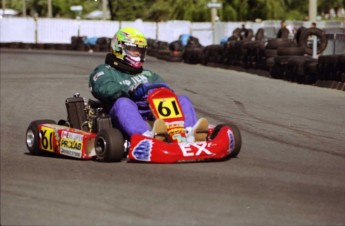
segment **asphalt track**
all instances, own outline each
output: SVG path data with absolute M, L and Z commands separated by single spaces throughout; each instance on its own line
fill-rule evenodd
M 93 68 L 104 61 L 104 53 L 43 52 L 22 50 L 17 51 L 1 49 L 1 225 L 345 225 L 345 92 L 336 90 L 296 84 L 241 72 L 203 66 L 167 62 L 148 57 L 146 67 L 160 74 L 180 94 L 188 95 L 194 103 L 199 117 L 204 116 L 213 124 L 235 122 L 241 129 L 243 141 L 242 150 L 237 158 L 222 162 L 170 164 L 106 163 L 76 160 L 66 158 L 30 156 L 25 145 L 25 131 L 30 122 L 37 119 L 52 119 L 57 120 L 66 118 L 65 99 L 77 92 L 87 98 L 91 97 L 88 90 L 88 75 Z

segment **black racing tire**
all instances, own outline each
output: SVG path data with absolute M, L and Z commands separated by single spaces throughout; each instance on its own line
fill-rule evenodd
M 169 62 L 182 62 L 183 60 L 184 59 L 180 56 L 170 56 L 165 59 L 165 60 Z
M 169 44 L 169 50 L 172 51 L 182 51 L 183 49 L 183 48 L 180 41 L 178 40 L 174 41 Z
M 20 48 L 25 49 L 31 49 L 33 45 L 34 44 L 26 43 L 22 43 L 20 46 Z
M 86 36 L 72 36 L 71 39 L 71 45 L 73 50 L 82 50 L 84 42 L 84 41 L 86 38 Z
M 317 76 L 317 60 L 313 62 L 308 62 L 305 66 L 305 75 L 303 79 L 303 84 L 315 84 Z
M 125 141 L 123 135 L 120 131 L 120 130 L 113 128 L 110 128 L 99 131 L 96 137 L 95 142 L 96 160 L 103 162 L 120 162 L 125 156 L 125 150 L 124 143 Z
M 26 131 L 26 145 L 31 155 L 41 155 L 42 153 L 42 152 L 39 148 L 39 128 L 38 130 L 39 125 L 44 124 L 55 124 L 57 123 L 53 120 L 46 119 L 44 120 L 36 120 L 31 122 Z
M 284 67 L 281 65 L 275 64 L 275 63 L 271 66 L 273 67 L 270 67 L 269 71 L 271 78 L 280 79 L 282 79 L 283 78 L 285 73 L 284 72 Z
M 260 41 L 264 39 L 265 35 L 264 29 L 263 28 L 259 28 L 256 33 L 255 35 L 255 39 L 256 41 Z
M 169 47 L 169 43 L 165 41 L 158 41 L 158 49 L 162 50 L 163 49 L 168 49 Z
M 234 35 L 230 36 L 227 40 L 227 42 L 234 41 L 238 41 L 239 39 L 239 37 Z
M 274 59 L 274 64 L 277 65 L 281 66 L 282 65 L 286 65 L 289 58 L 293 57 L 292 56 L 286 55 L 284 56 L 276 56 Z
M 240 37 L 241 31 L 241 29 L 240 28 L 236 28 L 233 32 L 232 35 L 238 37 Z
M 305 54 L 305 50 L 304 48 L 296 47 L 282 47 L 277 49 L 277 55 L 280 56 L 303 56 Z
M 316 68 L 311 68 L 307 67 L 311 64 L 314 64 L 317 68 L 317 60 L 309 56 L 292 56 L 288 61 L 286 68 L 287 68 L 287 73 L 290 80 L 291 81 L 303 84 L 311 84 L 315 82 L 316 74 Z
M 109 45 L 111 41 L 112 40 L 106 37 L 100 37 L 98 38 L 97 39 L 96 44 L 101 45 L 99 46 L 104 45 Z
M 278 38 L 274 38 L 276 39 L 269 39 L 267 42 L 266 49 L 276 49 L 280 47 L 290 47 L 292 45 L 290 40 L 288 39 Z
M 275 49 L 264 49 L 264 53 L 266 58 L 274 57 L 277 56 L 277 50 Z
M 184 51 L 183 55 L 183 59 L 184 63 L 188 63 L 188 64 L 190 63 L 190 59 L 192 54 L 192 48 L 188 48 Z
M 279 29 L 279 30 L 277 34 L 277 38 L 288 39 L 289 37 L 289 33 L 290 33 L 288 29 L 286 28 L 283 28 Z
M 242 39 L 247 41 L 251 41 L 254 36 L 254 33 L 252 29 L 247 29 L 245 33 L 244 37 L 242 37 Z
M 265 62 L 266 61 L 265 65 L 267 66 L 265 67 L 272 68 L 275 63 L 275 57 L 270 57 L 266 58 Z
M 204 61 L 202 63 L 206 64 L 210 62 L 211 63 L 219 63 L 220 58 L 221 54 L 222 56 L 223 46 L 219 45 L 208 45 L 210 46 L 206 46 L 202 51 L 203 51 L 202 54 L 204 58 Z
M 9 44 L 9 48 L 15 48 L 15 49 L 19 48 L 20 44 L 19 42 L 13 42 Z
M 59 50 L 67 50 L 67 44 L 54 44 L 54 49 Z
M 306 28 L 302 26 L 299 28 L 298 28 L 294 36 L 295 43 L 296 42 L 299 46 L 301 36 L 302 34 L 307 28 Z
M 317 36 L 318 40 L 317 49 L 317 54 L 321 54 L 326 48 L 327 46 L 328 40 L 326 36 L 324 31 L 318 28 L 307 28 L 309 29 L 305 29 L 302 33 L 298 43 L 300 47 L 305 48 L 305 52 L 310 55 L 314 54 L 313 53 L 313 49 L 312 46 L 308 45 L 309 37 L 310 36 Z
M 221 128 L 225 127 L 225 126 L 230 128 L 233 133 L 235 141 L 235 147 L 233 152 L 231 152 L 229 156 L 226 157 L 229 158 L 236 158 L 239 153 L 241 149 L 242 143 L 242 137 L 239 128 L 235 124 L 231 123 L 226 123 L 228 124 L 221 124 L 216 126 L 213 131 L 210 137 L 211 140 L 215 138 L 218 134 L 221 129 Z
M 39 43 L 34 45 L 36 49 L 41 49 L 39 50 L 44 49 L 44 44 L 43 43 Z

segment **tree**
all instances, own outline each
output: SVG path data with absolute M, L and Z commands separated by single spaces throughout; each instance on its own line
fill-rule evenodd
M 341 8 L 344 8 L 345 4 L 345 0 L 331 0 L 333 1 L 325 0 L 318 0 L 318 12 L 321 14 L 328 14 L 332 8 L 333 9 L 336 10 L 336 11 Z
M 108 5 L 111 11 L 111 18 L 112 20 L 125 21 L 131 21 L 135 20 L 139 18 L 143 19 L 143 20 L 147 18 L 149 6 L 153 4 L 153 0 L 121 0 L 113 1 L 109 0 Z
M 266 0 L 264 6 L 264 11 L 266 15 L 266 18 L 277 19 L 284 19 L 285 17 L 285 10 L 283 6 L 282 1 L 272 0 Z
M 212 0 L 115 0 L 108 0 L 108 4 L 111 16 L 111 20 L 126 21 L 132 21 L 140 18 L 145 21 L 185 20 L 196 22 L 211 21 L 210 10 L 206 4 Z M 221 21 L 239 21 L 254 20 L 258 18 L 265 20 L 287 19 L 292 20 L 302 20 L 308 16 L 308 0 L 217 0 L 224 6 L 218 10 Z M 70 6 L 75 5 L 83 5 L 83 15 L 84 15 L 96 9 L 102 9 L 102 0 L 52 0 L 53 16 L 59 16 L 65 18 L 75 18 L 75 14 L 70 10 Z M 32 16 L 36 13 L 41 17 L 47 16 L 47 0 L 25 0 L 27 9 L 26 15 Z M 318 10 L 319 14 L 328 13 L 331 8 L 337 10 L 345 7 L 345 0 L 318 0 Z M 13 8 L 22 13 L 22 8 L 23 0 L 7 0 L 6 4 L 8 8 Z
M 171 7 L 167 7 L 166 1 L 164 0 L 157 0 L 149 9 L 149 11 L 147 17 L 148 20 L 156 21 L 156 22 L 169 20 L 172 9 Z
M 248 20 L 249 8 L 249 1 L 245 0 L 225 0 L 223 3 L 223 7 L 221 11 L 222 11 L 221 16 L 221 20 L 224 21 L 241 21 Z
M 207 0 L 170 0 L 170 6 L 173 6 L 172 9 L 170 16 L 170 19 L 175 20 L 182 20 L 197 21 L 201 22 L 204 21 L 209 21 L 210 19 L 210 15 L 209 10 L 207 7 Z

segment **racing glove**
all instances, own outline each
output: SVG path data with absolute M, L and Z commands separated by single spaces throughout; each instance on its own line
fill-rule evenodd
M 139 84 L 138 86 L 133 89 L 135 90 L 130 91 L 129 94 L 132 99 L 136 101 L 139 100 L 140 100 L 147 94 L 148 90 L 148 88 L 144 85 L 146 84 Z

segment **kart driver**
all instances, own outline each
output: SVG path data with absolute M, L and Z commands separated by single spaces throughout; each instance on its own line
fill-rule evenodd
M 156 83 L 165 84 L 162 78 L 157 74 L 149 70 L 143 68 L 147 46 L 147 40 L 141 32 L 134 28 L 128 27 L 121 29 L 116 33 L 111 42 L 111 53 L 106 54 L 105 63 L 97 66 L 89 76 L 89 87 L 93 96 L 102 102 L 106 110 L 110 115 L 114 126 L 121 129 L 125 134 L 130 137 L 134 134 L 140 134 L 162 140 L 165 140 L 167 129 L 164 120 L 156 120 L 151 131 L 151 127 L 147 121 L 150 117 L 149 110 L 146 101 L 139 101 L 146 95 L 148 91 L 147 85 Z M 178 96 L 179 101 L 185 118 L 185 128 L 193 134 L 196 141 L 206 140 L 207 133 L 201 131 L 208 130 L 208 123 L 206 119 L 202 118 L 197 122 L 196 114 L 193 106 L 190 100 L 187 96 Z

